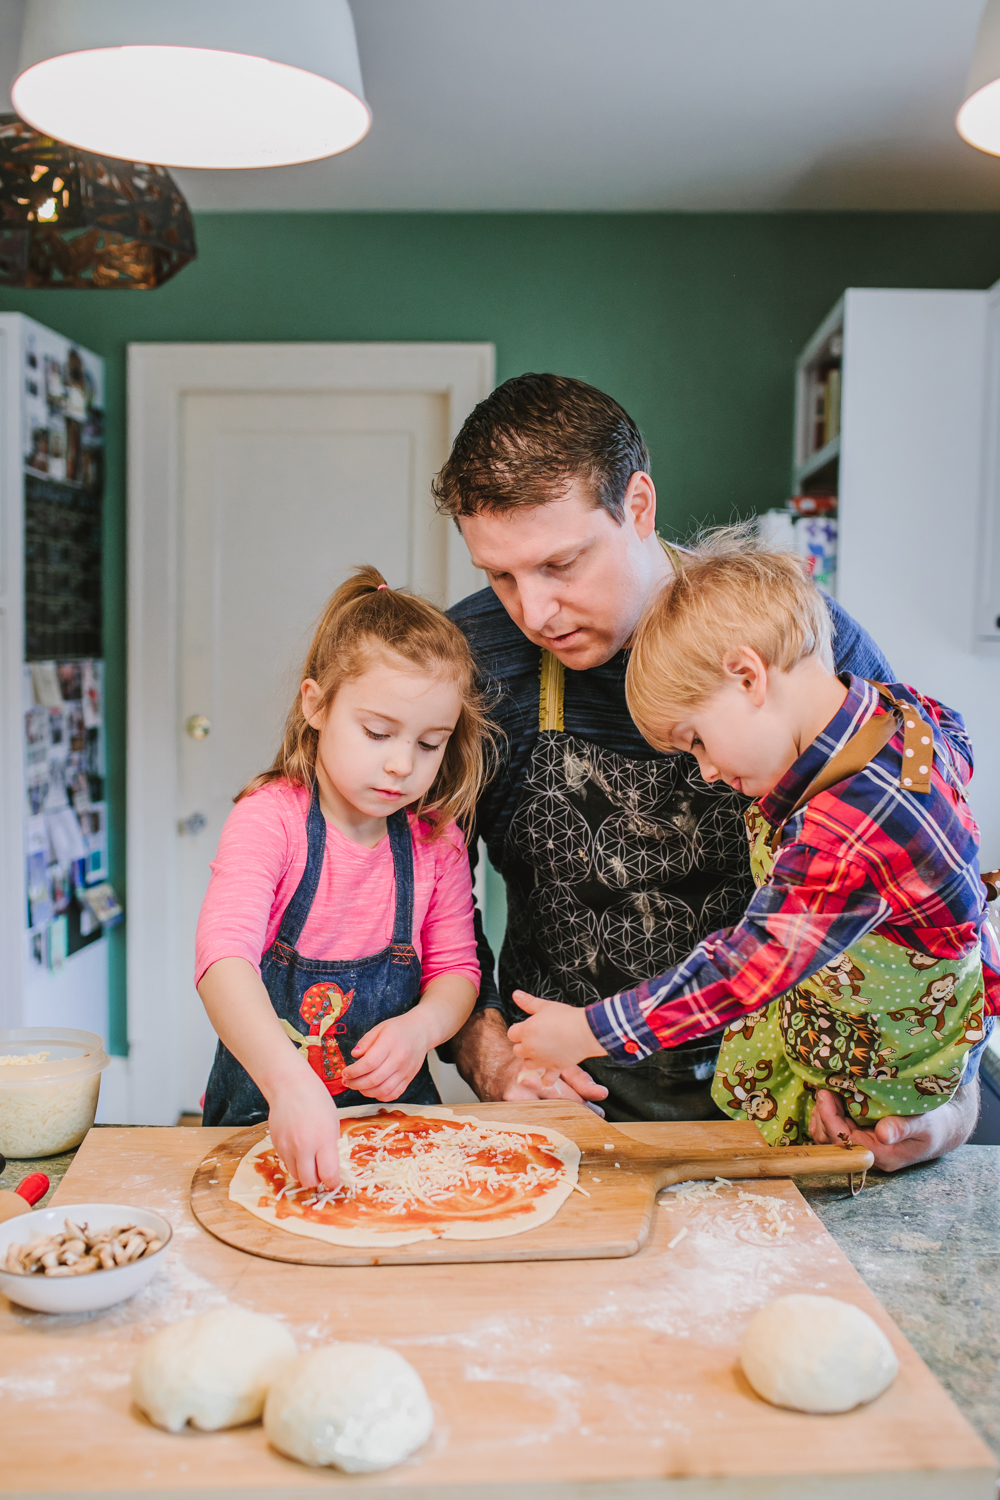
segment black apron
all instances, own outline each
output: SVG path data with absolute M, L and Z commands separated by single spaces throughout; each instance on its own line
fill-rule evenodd
M 508 880 L 507 929 L 500 960 L 501 991 L 516 989 L 583 1007 L 662 972 L 686 957 L 701 938 L 729 922 L 753 892 L 750 877 L 736 890 L 730 877 L 733 847 L 745 846 L 743 803 L 727 786 L 705 784 L 692 756 L 639 760 L 620 755 L 564 731 L 564 667 L 551 653 L 542 653 L 538 736 L 519 803 L 506 835 L 503 866 L 521 877 Z M 601 1108 L 615 1121 L 726 1119 L 710 1096 L 721 1032 L 629 1064 L 590 1058 L 582 1066 L 610 1091 Z M 508 1020 L 522 1018 L 513 1005 Z

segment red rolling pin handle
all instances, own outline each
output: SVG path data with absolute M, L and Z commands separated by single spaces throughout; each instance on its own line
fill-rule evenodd
M 26 1177 L 14 1191 L 32 1207 L 45 1195 L 49 1187 L 49 1179 L 44 1173 L 36 1172 Z

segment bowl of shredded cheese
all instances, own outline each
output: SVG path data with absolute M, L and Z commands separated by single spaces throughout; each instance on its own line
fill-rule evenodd
M 59 1154 L 79 1145 L 95 1121 L 102 1071 L 110 1064 L 100 1035 L 70 1028 L 42 1027 L 0 1030 L 0 1153 L 11 1159 L 35 1159 Z

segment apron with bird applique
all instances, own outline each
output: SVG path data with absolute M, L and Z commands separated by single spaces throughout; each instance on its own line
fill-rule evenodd
M 939 959 L 871 932 L 802 982 L 755 1012 L 735 1019 L 724 1033 L 712 1090 L 713 1098 L 730 1117 L 752 1119 L 770 1145 L 806 1143 L 817 1088 L 839 1093 L 850 1118 L 862 1126 L 886 1116 L 921 1115 L 949 1099 L 960 1085 L 968 1052 L 983 1037 L 985 997 L 979 944 L 961 958 Z M 912 704 L 897 700 L 877 683 L 887 713 L 868 720 L 806 790 L 789 817 L 821 791 L 861 771 L 899 729 L 904 729 L 904 752 L 926 727 Z M 771 874 L 784 824 L 773 826 L 754 804 L 746 813 L 754 881 L 761 887 Z M 934 745 L 920 752 L 920 774 L 900 782 L 909 792 L 929 792 Z
M 404 808 L 386 818 L 395 875 L 395 909 L 391 944 L 372 956 L 349 960 L 307 958 L 298 953 L 297 944 L 316 895 L 325 852 L 326 826 L 314 783 L 307 820 L 308 855 L 304 873 L 282 917 L 277 937 L 261 959 L 261 976 L 283 1029 L 303 1052 L 339 1107 L 373 1102 L 347 1086 L 342 1074 L 351 1061 L 351 1048 L 379 1022 L 411 1010 L 420 999 L 421 963 L 412 944 L 414 885 L 412 834 Z M 267 1119 L 268 1103 L 250 1076 L 220 1040 L 206 1092 L 203 1119 L 205 1125 L 252 1125 Z M 397 1102 L 418 1104 L 441 1102 L 426 1060 Z

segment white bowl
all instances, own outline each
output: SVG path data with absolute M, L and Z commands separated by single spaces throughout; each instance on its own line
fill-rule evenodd
M 4 1264 L 9 1244 L 28 1244 L 63 1230 L 65 1218 L 94 1229 L 133 1224 L 151 1230 L 164 1242 L 160 1250 L 124 1266 L 90 1272 L 74 1277 L 48 1277 L 43 1274 L 21 1275 L 0 1270 L 0 1293 L 24 1307 L 47 1313 L 77 1313 L 107 1308 L 136 1294 L 153 1276 L 159 1268 L 172 1236 L 171 1225 L 158 1214 L 147 1209 L 103 1203 L 53 1205 L 0 1223 L 0 1266 Z

